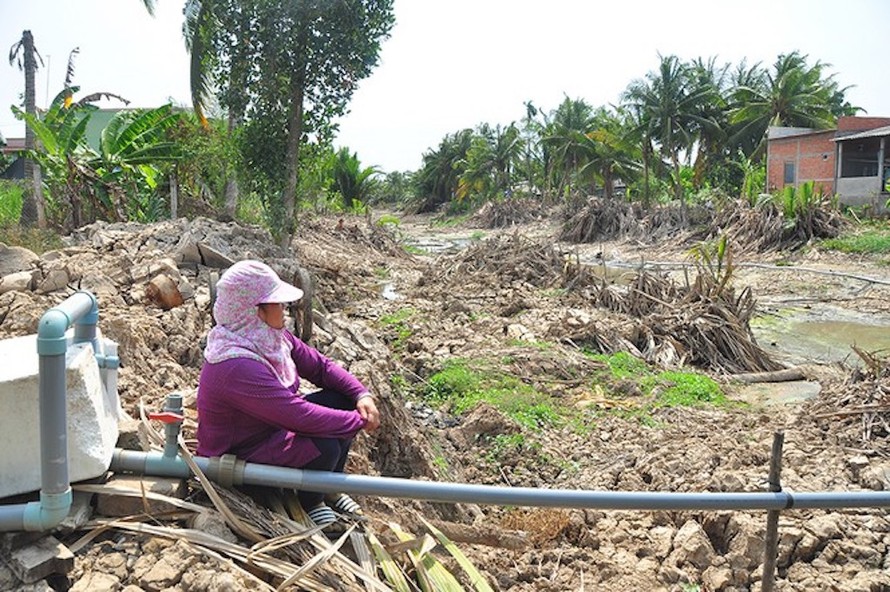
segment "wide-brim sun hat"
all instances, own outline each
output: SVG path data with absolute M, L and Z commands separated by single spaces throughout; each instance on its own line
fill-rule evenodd
M 236 263 L 223 273 L 217 285 L 217 299 L 238 299 L 241 303 L 253 306 L 266 303 L 288 303 L 300 300 L 304 294 L 302 290 L 280 279 L 276 272 L 267 265 L 259 261 L 253 260 L 244 260 Z

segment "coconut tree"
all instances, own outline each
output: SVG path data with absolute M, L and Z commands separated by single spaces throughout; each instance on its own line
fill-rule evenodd
M 24 107 L 26 113 L 36 117 L 36 72 L 38 68 L 38 63 L 43 66 L 43 60 L 35 46 L 33 36 L 30 30 L 24 30 L 20 40 L 11 46 L 9 53 L 9 65 L 17 64 L 20 71 L 24 71 L 25 79 Z M 45 228 L 46 224 L 44 208 L 41 189 L 42 185 L 39 168 L 30 157 L 25 156 L 24 165 L 26 179 L 32 181 L 32 191 L 25 193 L 22 209 L 20 222 L 26 226 L 31 226 L 36 222 L 39 228 Z M 25 149 L 32 152 L 35 147 L 35 133 L 30 127 L 26 127 L 25 134 Z
M 344 147 L 332 155 L 330 171 L 334 189 L 338 191 L 342 198 L 345 209 L 352 210 L 357 206 L 367 202 L 373 193 L 377 181 L 376 176 L 381 172 L 375 167 L 362 167 L 356 153 L 351 153 L 348 148 Z
M 671 163 L 671 183 L 675 199 L 679 201 L 685 213 L 685 197 L 680 177 L 680 152 L 691 148 L 697 137 L 698 130 L 711 123 L 701 108 L 711 95 L 710 89 L 698 83 L 690 73 L 690 69 L 675 56 L 659 56 L 660 62 L 658 70 L 647 73 L 645 82 L 632 83 L 624 98 L 632 109 L 643 113 L 654 139 L 658 144 L 663 157 Z
M 603 195 L 606 200 L 612 200 L 615 180 L 631 181 L 637 174 L 641 167 L 639 155 L 635 145 L 630 141 L 622 119 L 616 114 L 601 106 L 594 112 L 591 129 L 585 134 L 582 146 L 585 150 L 586 162 L 579 171 L 582 176 L 591 174 L 594 180 L 602 183 Z
M 446 135 L 440 142 L 438 148 L 430 150 L 422 155 L 422 165 L 416 176 L 415 182 L 421 203 L 418 209 L 420 213 L 431 211 L 441 205 L 449 202 L 456 196 L 459 180 L 464 172 L 467 154 L 472 144 L 474 136 L 472 129 L 465 129 L 453 134 Z
M 845 88 L 839 88 L 833 74 L 826 76 L 826 70 L 830 65 L 817 60 L 812 66 L 807 63 L 807 56 L 795 51 L 778 57 L 771 70 L 766 71 L 734 89 L 732 99 L 735 106 L 732 112 L 732 122 L 737 125 L 735 142 L 754 146 L 753 152 L 747 155 L 760 159 L 765 151 L 767 130 L 771 126 L 787 126 L 826 129 L 835 126 L 837 115 L 854 113 L 859 110 L 844 101 Z
M 586 144 L 585 134 L 591 129 L 593 118 L 593 107 L 582 99 L 571 99 L 567 96 L 554 112 L 543 132 L 542 142 L 549 150 L 551 157 L 551 169 L 549 173 L 558 179 L 556 186 L 558 190 L 571 189 L 578 172 L 586 163 L 588 148 Z
M 643 206 L 648 208 L 651 200 L 650 191 L 650 172 L 652 168 L 655 151 L 653 145 L 655 133 L 653 120 L 645 106 L 652 100 L 647 97 L 652 91 L 647 81 L 638 79 L 632 82 L 624 92 L 622 96 L 623 102 L 618 108 L 618 114 L 624 120 L 625 141 L 638 147 L 641 157 L 643 181 Z

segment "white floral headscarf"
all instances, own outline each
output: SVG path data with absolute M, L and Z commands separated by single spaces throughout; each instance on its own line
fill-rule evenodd
M 291 343 L 285 336 L 284 329 L 274 329 L 258 317 L 257 305 L 264 303 L 298 301 L 302 295 L 301 290 L 280 280 L 274 270 L 259 261 L 247 260 L 236 263 L 224 273 L 217 284 L 217 296 L 213 311 L 217 325 L 209 332 L 204 357 L 207 362 L 215 363 L 234 358 L 246 358 L 258 360 L 272 369 L 281 384 L 286 387 L 293 385 L 297 378 L 296 368 L 291 356 Z

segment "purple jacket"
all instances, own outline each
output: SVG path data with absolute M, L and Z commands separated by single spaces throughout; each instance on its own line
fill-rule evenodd
M 259 361 L 247 358 L 234 358 L 213 364 L 205 362 L 200 375 L 197 399 L 198 419 L 198 455 L 210 457 L 231 453 L 240 459 L 259 463 L 300 468 L 320 454 L 310 438 L 351 438 L 366 425 L 358 412 L 333 409 L 309 402 L 297 393 L 301 377 L 319 387 L 339 392 L 355 400 L 368 389 L 344 369 L 289 333 L 284 332 L 293 344 L 292 358 L 296 365 L 298 376 L 296 383 L 289 388 L 283 387 L 269 367 Z

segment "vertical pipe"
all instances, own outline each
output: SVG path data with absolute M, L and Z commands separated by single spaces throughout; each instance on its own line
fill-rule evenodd
M 765 540 L 763 572 L 761 580 L 761 592 L 772 592 L 774 588 L 775 572 L 777 559 L 778 525 L 780 510 L 768 510 L 767 517 L 767 524 Z M 772 447 L 769 478 L 769 491 L 775 493 L 780 492 L 781 459 L 784 437 L 784 432 L 780 430 L 775 433 Z
M 178 439 L 182 421 L 172 421 L 165 424 L 165 445 L 163 455 L 168 458 L 175 458 L 178 453 Z M 183 411 L 183 397 L 181 393 L 172 393 L 167 395 L 164 411 L 176 414 L 181 415 Z
M 68 488 L 69 481 L 67 457 L 66 384 L 66 370 L 65 353 L 54 355 L 39 355 L 39 388 L 41 480 L 42 491 L 53 494 L 62 493 Z

